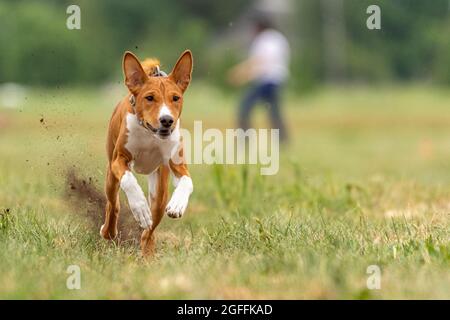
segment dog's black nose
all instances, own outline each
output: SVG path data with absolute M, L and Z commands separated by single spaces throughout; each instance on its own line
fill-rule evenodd
M 174 121 L 172 117 L 169 115 L 164 115 L 159 118 L 159 120 L 160 122 L 163 127 L 168 128 L 172 125 Z

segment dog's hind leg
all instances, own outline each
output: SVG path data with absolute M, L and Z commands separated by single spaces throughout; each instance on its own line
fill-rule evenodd
M 107 201 L 105 212 L 105 221 L 100 230 L 100 233 L 103 238 L 110 240 L 114 239 L 117 235 L 117 225 L 119 214 L 120 209 L 119 192 L 119 182 L 115 176 L 112 172 L 109 165 L 108 166 L 107 173 L 105 190 Z
M 155 250 L 155 242 L 154 231 L 163 217 L 168 197 L 168 189 L 169 167 L 162 165 L 154 172 L 148 176 L 149 190 L 149 201 L 151 209 L 153 224 L 151 228 L 143 231 L 141 238 L 141 244 L 142 254 L 145 256 L 149 256 L 153 254 Z

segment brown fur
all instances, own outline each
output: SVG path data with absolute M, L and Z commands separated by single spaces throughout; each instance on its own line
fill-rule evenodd
M 121 178 L 128 169 L 133 158 L 132 154 L 126 149 L 127 135 L 126 117 L 127 113 L 135 113 L 139 119 L 155 128 L 158 126 L 159 105 L 163 103 L 169 108 L 174 118 L 174 125 L 181 114 L 184 92 L 187 88 L 191 79 L 192 63 L 192 56 L 190 51 L 185 51 L 180 57 L 171 73 L 166 77 L 150 77 L 159 62 L 155 59 L 147 59 L 141 64 L 133 54 L 129 52 L 125 53 L 123 63 L 126 84 L 130 92 L 116 107 L 110 120 L 107 141 L 107 148 L 108 162 L 105 189 L 107 201 L 105 212 L 105 222 L 101 234 L 105 239 L 114 239 L 117 235 L 117 225 L 120 211 L 119 190 Z M 155 245 L 153 232 L 160 222 L 164 213 L 168 198 L 168 180 L 170 170 L 178 178 L 184 175 L 190 176 L 185 163 L 177 164 L 170 160 L 168 165 L 161 163 L 158 169 L 158 180 L 156 188 L 156 197 L 151 198 L 150 204 L 153 221 L 152 227 L 143 231 L 141 238 L 141 247 L 143 255 L 148 255 L 154 252 Z M 131 105 L 129 99 L 131 94 L 135 96 L 135 109 Z M 151 94 L 153 101 L 149 101 L 145 98 Z M 181 142 L 178 153 L 182 154 Z M 180 98 L 175 102 L 175 96 Z

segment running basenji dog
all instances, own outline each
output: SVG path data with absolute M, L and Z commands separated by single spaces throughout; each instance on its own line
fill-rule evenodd
M 141 247 L 144 257 L 154 252 L 155 242 L 153 233 L 165 213 L 172 218 L 180 218 L 186 209 L 190 195 L 193 190 L 193 184 L 183 157 L 183 149 L 180 132 L 180 117 L 183 105 L 183 95 L 191 80 L 193 61 L 191 52 L 187 50 L 180 57 L 169 75 L 159 70 L 159 61 L 152 59 L 148 59 L 141 63 L 132 52 L 126 52 L 123 58 L 123 70 L 129 94 L 117 105 L 110 120 L 107 141 L 108 162 L 106 180 L 106 196 L 107 200 L 105 216 L 105 221 L 100 230 L 101 236 L 107 239 L 114 239 L 117 235 L 117 226 L 119 215 L 119 187 L 123 190 L 128 199 L 129 206 L 136 220 L 144 230 L 141 237 Z M 146 198 L 132 171 L 141 174 L 147 175 L 149 194 Z M 175 189 L 168 204 L 168 183 L 170 172 L 173 176 Z

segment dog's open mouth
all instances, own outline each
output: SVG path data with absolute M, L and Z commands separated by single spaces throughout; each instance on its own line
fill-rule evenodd
M 158 129 L 152 126 L 149 122 L 145 122 L 144 125 L 144 127 L 148 130 L 152 132 L 160 138 L 163 139 L 167 139 L 172 133 L 174 129 L 170 128 L 158 128 Z
M 158 129 L 157 134 L 160 138 L 164 139 L 168 138 L 171 134 L 173 130 L 174 129 L 165 128 L 163 129 Z

